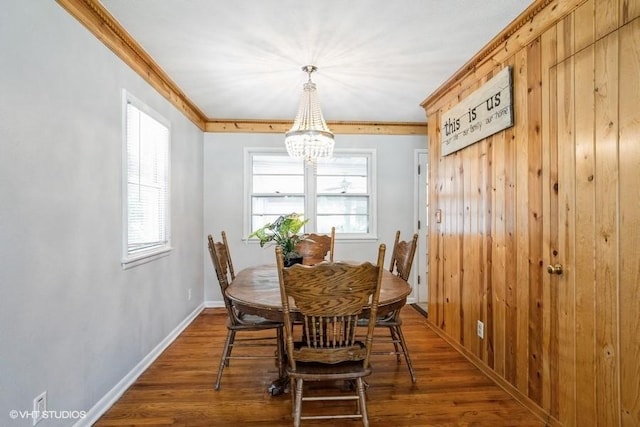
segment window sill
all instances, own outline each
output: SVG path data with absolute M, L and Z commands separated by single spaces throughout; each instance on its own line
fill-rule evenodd
M 152 251 L 138 254 L 121 259 L 121 265 L 124 271 L 125 270 L 144 264 L 169 255 L 173 248 L 168 246 Z

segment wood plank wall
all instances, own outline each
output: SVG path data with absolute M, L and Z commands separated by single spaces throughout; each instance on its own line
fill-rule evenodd
M 427 112 L 430 147 L 430 232 L 429 321 L 438 331 L 541 417 L 558 426 L 640 426 L 640 204 L 640 0 L 540 0 L 527 9 L 519 23 L 512 26 L 422 104 Z M 445 157 L 440 156 L 440 116 L 507 65 L 513 68 L 515 126 Z M 549 275 L 547 264 L 563 264 L 563 275 Z M 476 336 L 477 320 L 485 322 L 485 339 Z

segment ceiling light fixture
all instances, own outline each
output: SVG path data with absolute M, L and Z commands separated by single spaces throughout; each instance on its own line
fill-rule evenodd
M 317 97 L 316 85 L 311 80 L 311 74 L 318 69 L 313 65 L 307 65 L 301 68 L 304 72 L 308 73 L 309 79 L 303 86 L 303 92 L 301 97 L 298 111 L 293 126 L 285 135 L 285 143 L 288 153 L 291 157 L 304 160 L 308 163 L 314 163 L 320 158 L 331 158 L 333 154 L 334 142 L 334 136 L 328 127 L 323 117 Z

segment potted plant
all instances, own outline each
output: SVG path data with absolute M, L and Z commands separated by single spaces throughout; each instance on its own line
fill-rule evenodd
M 270 243 L 279 245 L 282 249 L 285 267 L 302 262 L 302 258 L 296 250 L 297 243 L 304 239 L 304 235 L 299 234 L 300 230 L 309 221 L 302 219 L 301 214 L 292 213 L 287 215 L 283 215 L 277 218 L 274 222 L 266 224 L 252 233 L 248 238 L 257 237 L 259 240 L 261 248 Z

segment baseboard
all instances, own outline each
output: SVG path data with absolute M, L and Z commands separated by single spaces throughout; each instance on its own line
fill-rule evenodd
M 443 331 L 427 319 L 427 324 L 433 331 L 461 354 L 495 383 L 512 397 L 528 409 L 531 413 L 544 422 L 546 426 L 562 427 L 562 424 L 527 396 L 505 379 L 499 375 L 474 354 L 454 340 Z
M 204 304 L 200 304 L 149 353 L 123 378 L 87 412 L 86 416 L 75 423 L 73 427 L 88 427 L 93 425 L 124 393 L 138 378 L 159 356 L 186 328 L 200 313 L 205 308 Z
M 204 304 L 204 308 L 221 308 L 225 307 L 224 302 L 222 301 L 205 301 Z
M 428 318 L 428 314 L 426 310 L 425 310 L 420 306 L 419 305 L 414 303 L 409 305 L 416 311 L 426 318 Z

